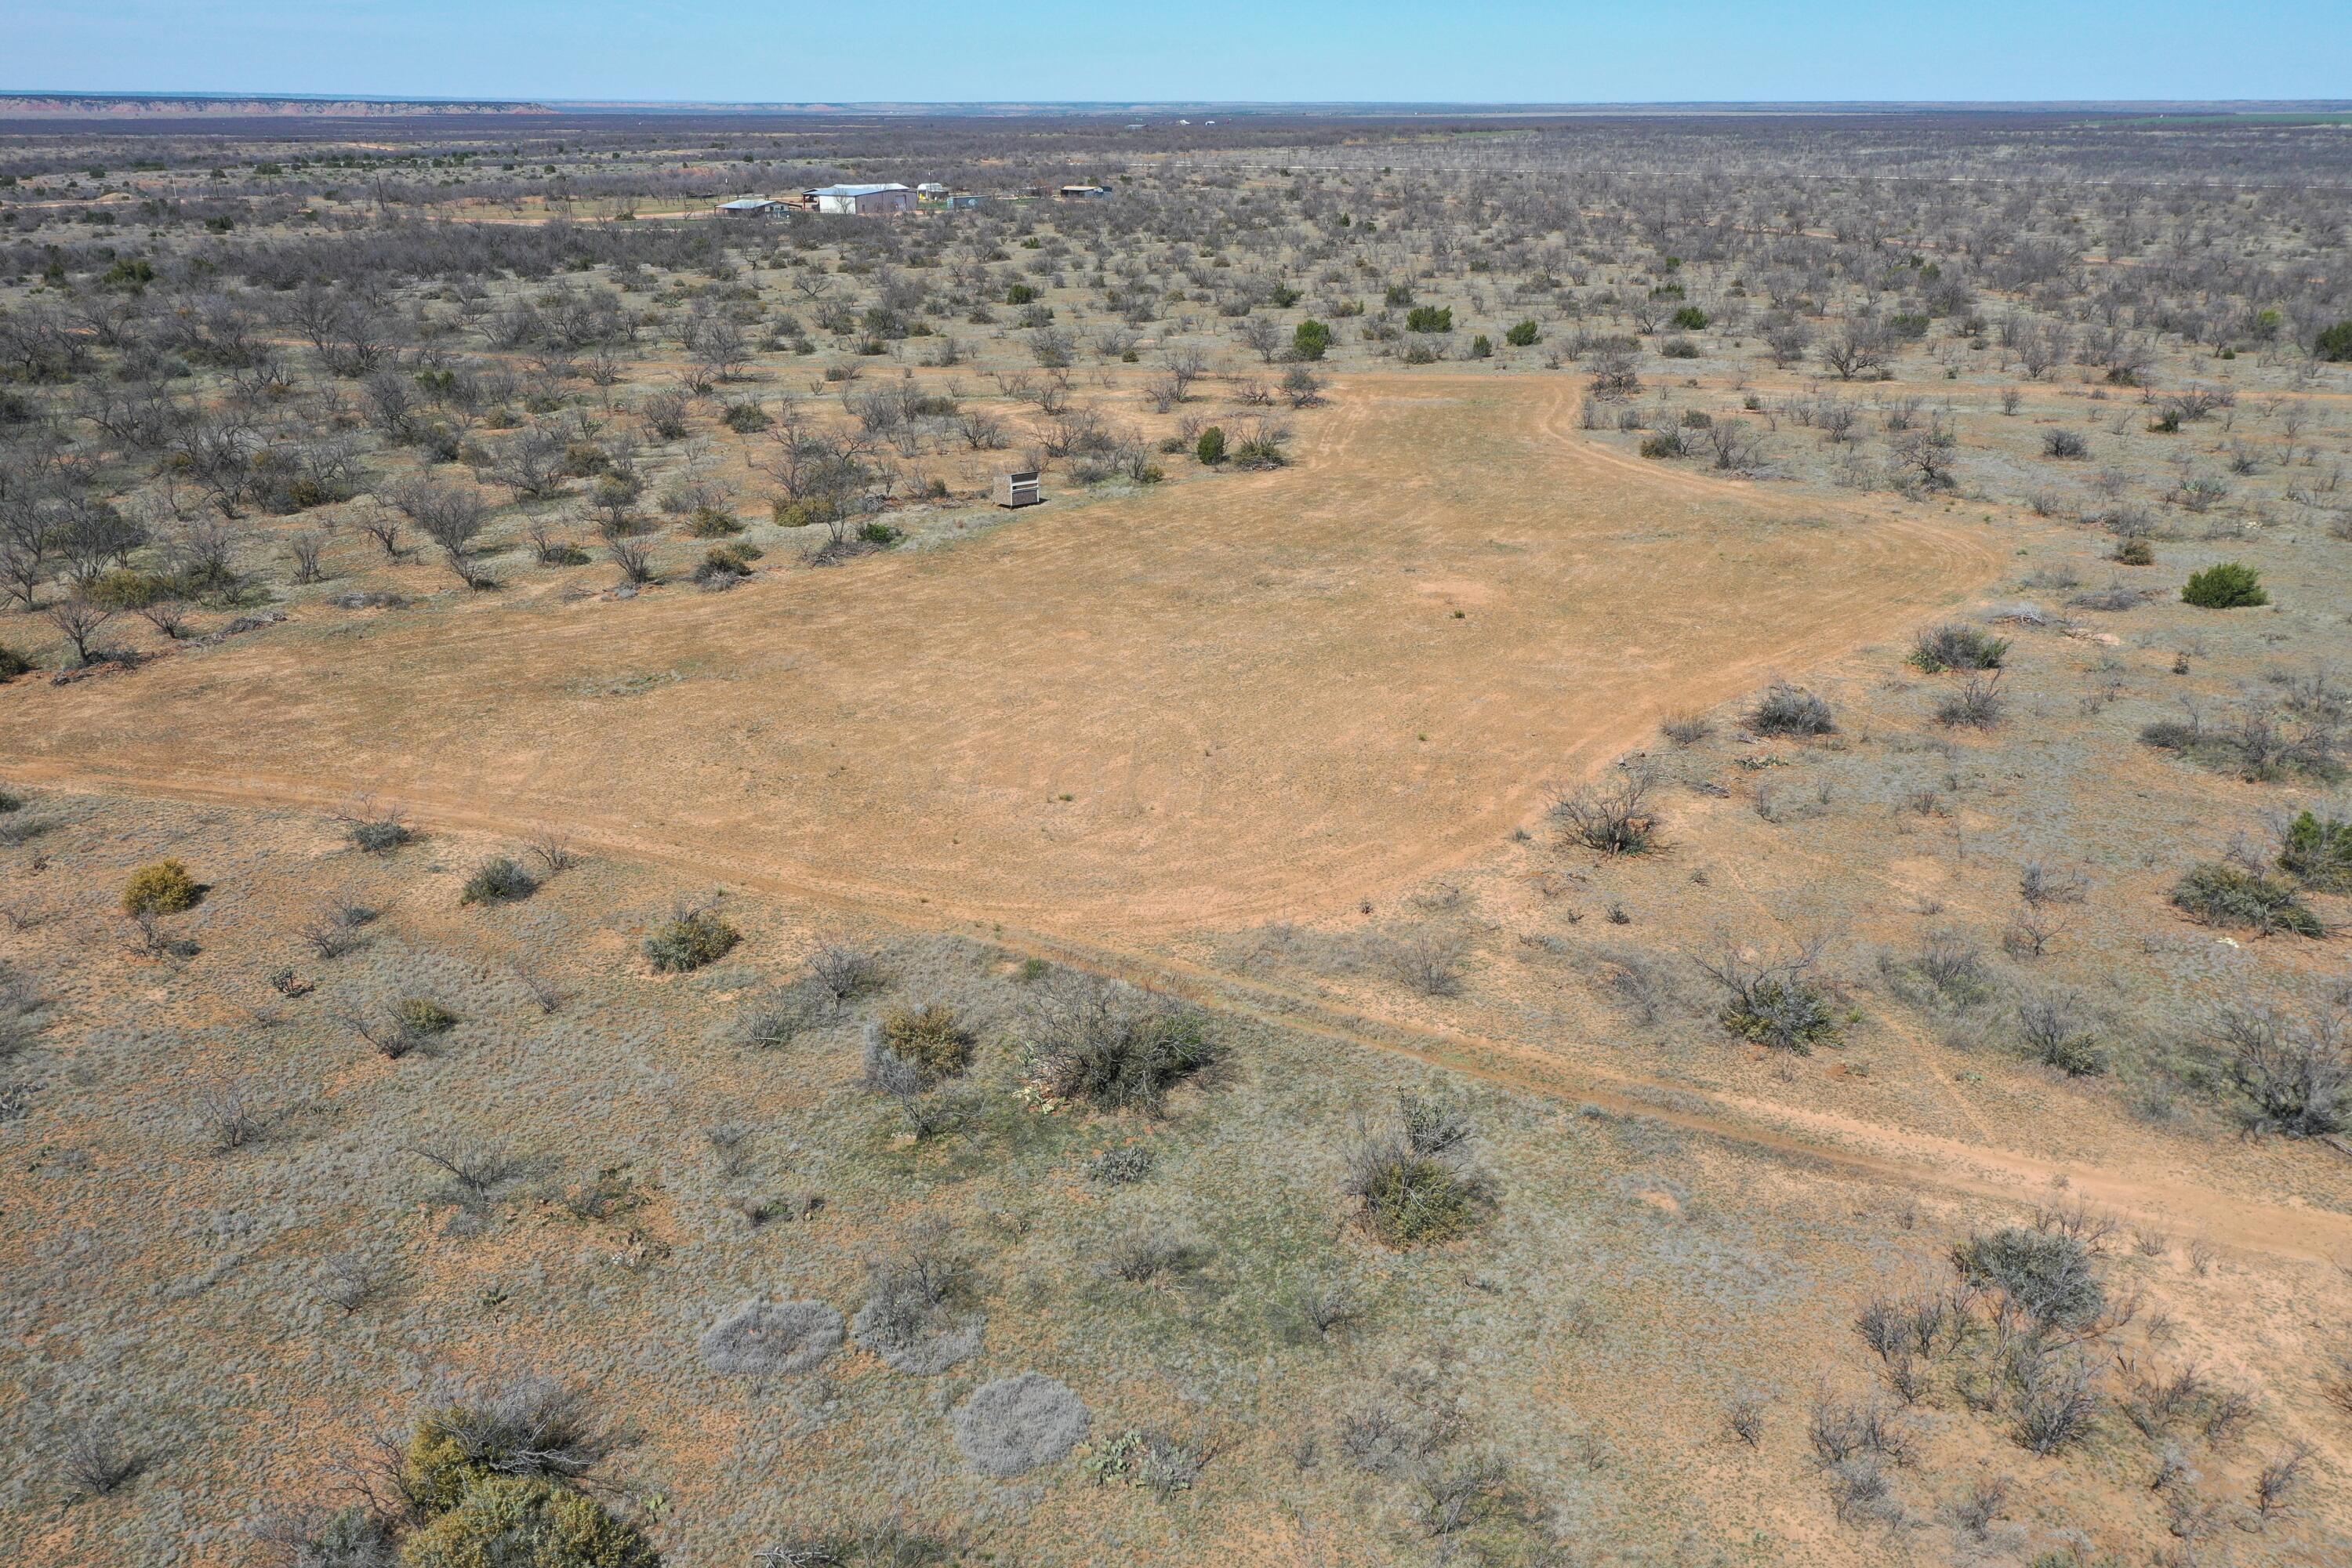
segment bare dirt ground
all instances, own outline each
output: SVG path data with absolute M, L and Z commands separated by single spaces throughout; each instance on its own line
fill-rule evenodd
M 1574 393 L 1560 380 L 1394 375 L 1349 378 L 1286 469 L 1030 518 L 950 550 L 869 558 L 832 572 L 764 577 L 737 594 L 665 593 L 501 612 L 488 604 L 367 627 L 314 620 L 113 681 L 11 691 L 0 738 L 22 778 L 323 806 L 361 790 L 394 797 L 427 818 L 483 827 L 554 821 L 613 851 L 666 853 L 905 914 L 958 914 L 1108 940 L 1340 909 L 1448 867 L 1529 818 L 1550 788 L 1641 741 L 1666 711 L 1706 706 L 1927 617 L 1984 583 L 1997 558 L 1964 529 L 1897 506 L 1865 511 L 1630 462 L 1574 436 Z

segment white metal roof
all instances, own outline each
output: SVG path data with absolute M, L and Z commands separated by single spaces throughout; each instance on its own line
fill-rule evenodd
M 859 196 L 908 190 L 903 184 L 837 184 L 814 189 L 810 194 L 821 196 Z

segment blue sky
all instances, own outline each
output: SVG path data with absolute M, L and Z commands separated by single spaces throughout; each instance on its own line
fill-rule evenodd
M 1151 5 L 1045 0 L 912 0 L 814 5 L 804 0 L 11 0 L 0 29 L 0 88 L 16 89 L 243 91 L 514 98 L 756 100 L 1385 100 L 1613 102 L 1696 100 L 2352 98 L 2352 6 L 2344 0 L 1992 0 L 1908 6 L 1872 0 L 1627 0 L 1609 5 L 1528 0 L 1208 0 Z

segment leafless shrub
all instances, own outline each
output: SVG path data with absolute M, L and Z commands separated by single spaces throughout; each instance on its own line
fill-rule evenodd
M 1301 1287 L 1290 1296 L 1291 1314 L 1299 1327 L 1318 1340 L 1327 1340 L 1363 1321 L 1369 1310 L 1359 1294 L 1341 1282 L 1321 1281 Z
M 1686 1005 L 1672 969 L 1664 961 L 1634 948 L 1616 947 L 1597 951 L 1591 955 L 1609 994 L 1644 1024 L 1655 1025 L 1668 1013 Z
M 1703 714 L 1670 714 L 1662 723 L 1662 731 L 1669 741 L 1678 745 L 1691 745 L 1707 738 L 1713 731 L 1713 722 Z
M 2334 1013 L 2321 1014 L 2304 1025 L 2294 1025 L 2272 1008 L 2231 1006 L 2222 1009 L 2214 1019 L 2213 1033 L 2228 1054 L 2231 1079 L 2250 1103 L 2255 1126 L 2296 1136 L 2328 1136 L 2352 1126 L 2352 1047 L 2347 1047 L 2343 1020 Z
M 2207 1443 L 2217 1446 L 2226 1443 L 2242 1432 L 2255 1415 L 2255 1404 L 2252 1395 L 2242 1389 L 2229 1389 L 2217 1392 L 2209 1403 L 2201 1429 Z
M 1766 1425 L 1765 1410 L 1766 1403 L 1761 1395 L 1751 1391 L 1736 1394 L 1727 1407 L 1727 1423 L 1735 1438 L 1751 1448 L 1758 1448 Z
M 1114 1234 L 1101 1247 L 1096 1268 L 1105 1277 L 1139 1284 L 1195 1271 L 1208 1261 L 1209 1249 L 1196 1239 L 1166 1224 L 1153 1223 L 1127 1227 Z
M 354 922 L 349 916 L 358 907 L 339 901 L 323 908 L 303 923 L 299 933 L 305 943 L 322 960 L 331 960 L 355 950 L 362 942 L 357 929 L 366 921 Z
M 363 1252 L 348 1251 L 332 1254 L 321 1263 L 319 1293 L 347 1314 L 353 1313 L 388 1290 L 397 1278 L 397 1271 L 384 1259 Z
M 225 1154 L 259 1142 L 268 1131 L 271 1119 L 244 1085 L 224 1084 L 208 1087 L 198 1091 L 194 1099 L 195 1117 L 207 1146 L 215 1152 Z
M 2019 895 L 2027 904 L 2038 907 L 2046 904 L 2080 904 L 2085 900 L 2089 881 L 2080 871 L 2055 870 L 2038 860 L 2027 861 L 2021 868 Z
M 2067 922 L 2048 905 L 2021 903 L 2004 929 L 2001 939 L 2002 949 L 2014 958 L 2037 959 L 2046 955 L 2051 943 L 2067 929 Z
M 529 852 L 540 862 L 547 875 L 551 877 L 578 864 L 578 857 L 572 848 L 569 837 L 560 829 L 551 826 L 542 826 L 532 835 L 528 845 Z
M 1645 766 L 1622 769 L 1613 780 L 1564 795 L 1551 807 L 1550 814 L 1570 841 L 1605 854 L 1642 854 L 1656 847 L 1659 823 L 1647 805 L 1656 781 L 1655 773 Z
M 72 1494 L 91 1500 L 110 1496 L 119 1491 L 145 1468 L 145 1459 L 123 1444 L 111 1424 L 100 1418 L 77 1423 L 67 1434 L 58 1459 L 59 1469 Z
M 431 1144 L 414 1146 L 408 1151 L 442 1173 L 450 1180 L 450 1194 L 462 1207 L 478 1208 L 488 1204 L 504 1187 L 526 1173 L 527 1164 L 494 1144 L 471 1140 L 446 1139 Z
M 2084 1356 L 2064 1352 L 2045 1356 L 2035 1362 L 2026 1376 L 2017 1414 L 2018 1441 L 2036 1454 L 2048 1456 L 2085 1438 L 2099 1407 L 2095 1370 Z
M 1206 1016 L 1197 1009 L 1106 977 L 1062 973 L 1041 983 L 1033 991 L 1027 1006 L 1028 1063 L 1036 1082 L 1055 1099 L 1082 1100 L 1102 1110 L 1130 1109 L 1157 1112 L 1176 1085 L 1213 1064 L 1216 1053 Z
M 1935 709 L 1937 721 L 1948 726 L 1991 729 L 2001 721 L 2006 705 L 1999 673 L 1988 677 L 1971 672 L 1958 689 L 1946 695 Z
M 1976 1481 L 1954 1506 L 1953 1516 L 1956 1523 L 1973 1539 L 1979 1542 L 1989 1539 L 1992 1525 L 2004 1517 L 2011 1484 L 2008 1478 L 2000 1477 Z
M 1459 994 L 1463 988 L 1461 965 L 1467 945 L 1460 936 L 1448 932 L 1422 931 L 1394 939 L 1385 944 L 1383 955 L 1388 971 L 1401 983 L 1425 996 L 1448 997 Z
M 810 961 L 810 973 L 837 1006 L 882 987 L 887 979 L 878 958 L 866 950 L 842 943 L 828 943 L 819 949 Z
M 1822 1465 L 1836 1465 L 1858 1455 L 1875 1455 L 1900 1462 L 1910 1457 L 1912 1436 L 1900 1416 L 1873 1398 L 1859 1404 L 1822 1392 L 1806 1420 L 1805 1436 Z
M 1695 958 L 1696 966 L 1725 990 L 1726 1001 L 1718 1016 L 1726 1028 L 1740 1038 L 1807 1056 L 1816 1045 L 1834 1043 L 1843 1033 L 1827 989 L 1816 973 L 1824 941 L 1815 937 L 1775 957 L 1760 956 L 1735 945 L 1727 945 L 1716 958 Z
M 2034 1060 L 2074 1076 L 2087 1076 L 2102 1071 L 2105 1061 L 2094 1036 L 2082 996 L 2069 989 L 2054 988 L 2021 995 L 2017 1005 L 2019 1030 L 2026 1053 Z
M 410 841 L 415 833 L 399 805 L 380 804 L 369 796 L 362 796 L 338 814 L 352 845 L 369 854 L 386 854 Z
M 526 1371 L 456 1385 L 437 1393 L 416 1426 L 420 1441 L 447 1443 L 469 1468 L 492 1475 L 575 1479 L 590 1471 L 615 1446 L 616 1436 L 596 1415 L 587 1390 L 545 1374 Z

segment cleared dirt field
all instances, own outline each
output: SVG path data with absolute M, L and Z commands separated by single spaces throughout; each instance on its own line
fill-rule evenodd
M 1643 741 L 1664 711 L 1710 704 L 1926 617 L 1982 585 L 1998 558 L 1966 531 L 1885 506 L 1867 514 L 1631 461 L 1579 438 L 1568 379 L 1400 374 L 1349 378 L 1303 426 L 1293 467 L 1037 513 L 951 548 L 872 557 L 824 573 L 789 569 L 721 595 L 676 586 L 633 599 L 465 604 L 377 617 L 317 613 L 263 635 L 63 689 L 20 684 L 0 704 L 0 747 L 19 776 L 318 805 L 369 790 L 451 826 L 562 825 L 583 841 L 934 917 L 950 911 L 1084 935 L 1132 935 L 1338 909 L 1454 864 L 1537 812 L 1547 789 Z

